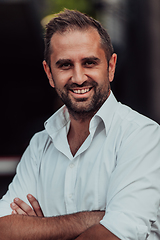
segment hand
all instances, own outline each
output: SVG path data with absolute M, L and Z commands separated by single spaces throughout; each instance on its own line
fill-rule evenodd
M 33 197 L 30 193 L 29 195 L 28 193 L 27 198 L 30 203 L 32 207 L 32 208 L 26 203 L 20 199 L 19 198 L 15 198 L 11 204 L 12 205 L 10 205 L 13 211 L 12 210 L 12 214 L 16 214 L 23 215 L 33 216 L 44 217 L 43 213 L 39 204 L 35 197 Z

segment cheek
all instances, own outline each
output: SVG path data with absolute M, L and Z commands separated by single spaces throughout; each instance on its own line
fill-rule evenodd
M 71 75 L 69 73 L 65 72 L 66 73 L 62 72 L 56 72 L 58 73 L 54 72 L 53 77 L 54 81 L 56 85 L 57 86 L 62 87 L 68 82 L 71 77 Z
M 104 83 L 108 77 L 107 78 L 108 71 L 103 69 L 100 69 L 92 71 L 89 75 L 88 73 L 88 76 L 98 83 L 100 85 Z
M 87 72 L 86 70 L 84 74 L 95 81 L 98 82 L 98 80 L 102 78 L 102 72 L 97 69 L 88 69 Z

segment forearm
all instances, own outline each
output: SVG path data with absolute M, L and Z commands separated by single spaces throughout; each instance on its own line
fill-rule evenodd
M 1 217 L 0 220 L 0 240 L 9 240 L 11 239 L 16 240 L 21 239 L 36 239 L 36 238 L 38 235 L 38 231 L 39 231 L 42 224 L 45 229 L 45 225 L 43 223 L 43 218 L 26 216 L 22 215 L 8 215 L 10 216 Z M 43 238 L 38 238 L 41 239 Z
M 99 223 L 99 221 L 103 218 L 104 212 L 102 211 L 93 211 L 91 212 L 81 212 L 69 215 L 55 217 L 43 218 L 18 215 L 13 215 L 0 218 L 0 240 L 10 240 L 8 239 L 16 240 L 23 239 L 30 240 L 53 239 L 51 240 L 58 239 L 65 240 L 70 239 L 74 239 L 89 228 L 94 225 Z
M 97 224 L 93 226 L 88 229 L 84 232 L 78 237 L 77 236 L 76 240 L 100 240 L 98 239 L 103 240 L 121 240 L 117 237 L 111 232 L 103 226 L 101 224 Z

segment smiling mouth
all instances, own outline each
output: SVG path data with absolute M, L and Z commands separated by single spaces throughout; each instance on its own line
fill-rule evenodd
M 91 87 L 92 88 L 79 89 L 74 89 L 70 90 L 74 93 L 79 94 L 84 94 L 88 92 L 93 88 Z

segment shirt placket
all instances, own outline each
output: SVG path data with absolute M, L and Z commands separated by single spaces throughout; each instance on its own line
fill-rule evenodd
M 68 164 L 66 171 L 65 180 L 65 185 L 64 192 L 65 200 L 66 210 L 68 214 L 72 213 L 77 212 L 76 202 L 75 195 L 75 187 L 77 176 L 77 170 L 79 158 L 79 156 L 75 158 Z

